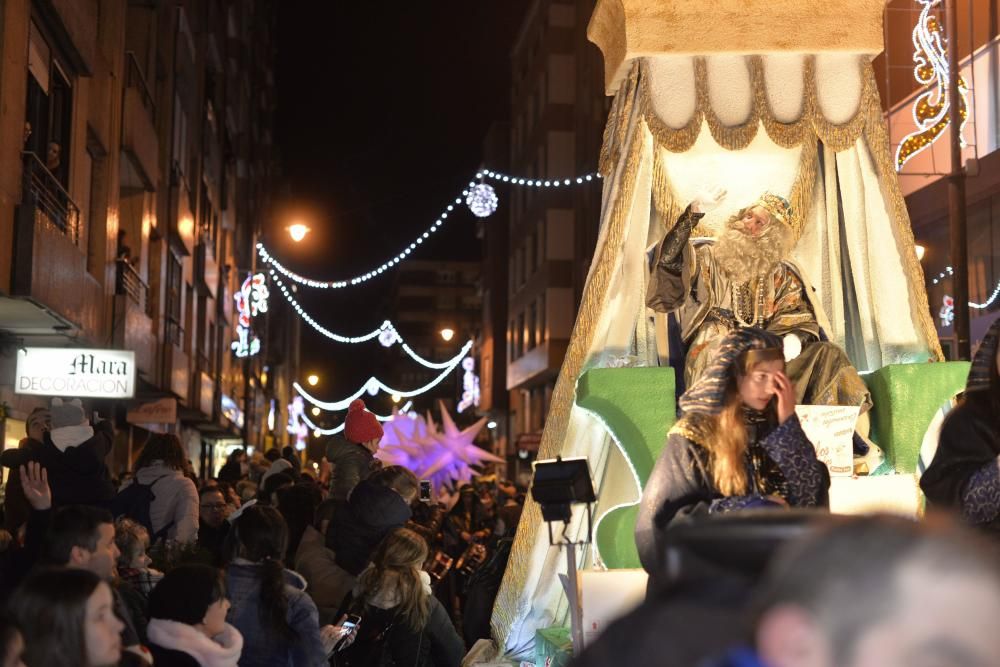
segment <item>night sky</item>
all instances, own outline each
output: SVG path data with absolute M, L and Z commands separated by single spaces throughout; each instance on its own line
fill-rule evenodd
M 289 268 L 316 279 L 337 280 L 363 273 L 392 257 L 427 228 L 462 189 L 481 162 L 483 141 L 492 122 L 509 119 L 510 50 L 529 0 L 453 1 L 393 3 L 299 0 L 282 0 L 278 5 L 277 93 L 276 138 L 282 170 L 273 219 L 265 222 L 265 242 Z M 316 371 L 324 379 L 314 392 L 325 400 L 338 400 L 354 391 L 373 373 L 384 350 L 377 342 L 349 346 L 328 341 L 303 323 L 301 375 Z M 297 297 L 318 322 L 338 333 L 354 336 L 371 330 L 390 315 L 387 302 L 393 276 L 384 275 L 361 286 L 337 291 L 300 289 Z M 480 259 L 473 216 L 463 207 L 463 213 L 450 216 L 443 228 L 410 256 L 415 259 Z M 292 244 L 283 228 L 301 216 L 313 230 L 302 244 Z

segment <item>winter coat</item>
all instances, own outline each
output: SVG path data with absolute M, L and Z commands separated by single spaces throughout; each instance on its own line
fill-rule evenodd
M 191 625 L 163 619 L 152 619 L 148 626 L 149 648 L 154 658 L 155 667 L 236 667 L 240 658 L 243 646 L 243 637 L 233 626 L 226 624 L 225 629 L 219 636 L 211 639 Z
M 334 436 L 326 444 L 326 458 L 333 466 L 329 497 L 335 500 L 346 500 L 356 485 L 367 478 L 371 474 L 375 461 L 373 454 L 363 446 Z
M 268 627 L 262 614 L 260 597 L 261 583 L 260 565 L 237 558 L 229 565 L 226 575 L 226 589 L 232 605 L 227 615 L 227 621 L 237 629 L 244 638 L 244 649 L 239 663 L 240 667 L 327 667 L 328 662 L 319 631 L 318 612 L 315 604 L 305 591 L 307 583 L 299 574 L 285 569 L 285 592 L 288 602 L 286 619 L 296 636 L 294 640 L 290 641 L 278 636 Z
M 135 474 L 135 480 L 142 484 L 153 484 L 151 491 L 155 497 L 150 506 L 150 518 L 154 535 L 168 526 L 166 538 L 183 543 L 191 543 L 196 541 L 198 536 L 199 498 L 194 483 L 179 470 L 167 467 L 159 460 L 150 465 L 139 469 Z M 121 487 L 125 488 L 134 482 L 130 481 Z
M 335 510 L 326 534 L 326 545 L 335 552 L 337 564 L 353 576 L 359 575 L 367 566 L 376 547 L 386 535 L 405 524 L 412 514 L 409 506 L 398 493 L 389 488 L 376 485 L 366 480 L 358 484 L 347 502 L 339 505 Z
M 304 533 L 297 552 L 294 564 L 295 570 L 303 576 L 308 583 L 308 592 L 318 608 L 321 624 L 335 623 L 337 619 L 336 613 L 357 582 L 356 578 L 336 563 L 334 552 L 325 546 L 323 534 L 310 525 Z
M 376 627 L 389 627 L 384 639 L 384 649 L 368 653 L 368 657 L 381 654 L 382 660 L 370 667 L 459 667 L 466 652 L 464 645 L 442 604 L 431 592 L 429 576 L 424 572 L 420 572 L 429 604 L 428 620 L 420 631 L 414 631 L 398 613 L 399 593 L 386 579 L 377 594 L 365 600 L 362 623 Z M 356 641 L 355 655 L 372 650 Z M 348 665 L 361 664 L 348 659 Z M 352 653 L 349 647 L 347 658 Z
M 112 424 L 107 420 L 96 423 L 93 436 L 76 446 L 68 447 L 62 452 L 52 441 L 47 433 L 41 446 L 31 451 L 31 458 L 47 470 L 49 484 L 52 490 L 54 508 L 76 504 L 107 507 L 116 493 L 105 463 L 105 458 L 112 448 L 114 434 Z

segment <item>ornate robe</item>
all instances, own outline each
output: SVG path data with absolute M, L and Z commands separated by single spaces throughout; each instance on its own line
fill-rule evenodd
M 674 312 L 679 320 L 682 339 L 686 347 L 684 378 L 686 387 L 691 387 L 714 357 L 720 342 L 729 333 L 737 328 L 753 326 L 782 337 L 794 333 L 802 343 L 802 353 L 788 363 L 787 373 L 795 384 L 797 402 L 804 404 L 862 406 L 862 412 L 870 407 L 870 394 L 842 349 L 825 340 L 822 309 L 811 300 L 811 289 L 799 270 L 791 261 L 781 261 L 765 277 L 749 277 L 745 283 L 732 282 L 716 261 L 713 242 L 709 240 L 685 243 L 678 256 L 667 246 L 673 240 L 669 233 L 657 250 L 647 292 L 647 306 L 659 312 Z M 691 226 L 702 216 L 686 211 L 675 227 Z

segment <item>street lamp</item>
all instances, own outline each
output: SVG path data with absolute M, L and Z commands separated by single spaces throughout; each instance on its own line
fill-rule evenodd
M 311 410 L 311 414 L 314 416 L 319 416 L 321 412 L 321 410 L 317 407 L 313 407 Z
M 319 383 L 319 379 L 318 375 L 314 374 L 310 374 L 307 378 L 307 383 L 311 386 L 315 387 Z
M 925 246 L 918 244 L 914 246 L 918 260 L 918 261 L 922 261 L 924 257 L 926 250 Z
M 454 330 L 446 327 L 440 330 L 440 335 L 442 339 L 446 342 L 448 342 L 452 340 L 455 334 Z
M 394 404 L 398 404 L 401 400 L 401 396 L 398 394 L 392 394 L 391 399 Z
M 297 243 L 302 241 L 309 232 L 311 231 L 309 227 L 301 223 L 294 223 L 287 228 L 289 234 L 293 241 Z

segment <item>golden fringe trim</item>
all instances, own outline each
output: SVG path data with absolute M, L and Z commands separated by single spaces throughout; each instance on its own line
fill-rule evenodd
M 645 151 L 644 146 L 646 131 L 640 118 L 636 118 L 633 132 L 613 209 L 608 224 L 608 233 L 595 262 L 595 268 L 586 285 L 567 351 L 554 388 L 538 454 L 539 459 L 550 458 L 559 454 L 564 443 L 575 398 L 577 380 L 584 368 L 593 341 L 595 328 L 605 302 L 610 281 L 625 234 L 632 207 L 636 182 Z M 516 534 L 510 557 L 494 607 L 491 621 L 492 637 L 505 639 L 518 613 L 518 600 L 525 587 L 532 552 L 541 522 L 541 512 L 536 502 L 527 501 Z
M 620 152 L 625 138 L 622 134 L 626 131 L 637 91 L 637 86 L 639 75 L 639 62 L 634 62 L 627 77 L 621 84 L 618 92 L 615 96 L 604 131 L 598 166 L 599 173 L 605 178 L 610 177 L 612 170 L 620 158 Z
M 816 179 L 818 174 L 819 152 L 820 148 L 814 141 L 812 145 L 802 143 L 797 175 L 790 190 L 788 198 L 794 212 L 790 225 L 793 233 L 794 242 L 797 243 L 801 237 L 805 221 L 808 220 L 813 206 L 816 187 Z
M 753 108 L 747 121 L 737 126 L 726 126 L 721 121 L 710 104 L 706 61 L 703 57 L 694 58 L 696 107 L 687 125 L 680 129 L 670 128 L 656 115 L 650 91 L 648 64 L 644 63 L 638 92 L 645 120 L 658 144 L 671 152 L 684 152 L 692 147 L 700 134 L 703 120 L 707 123 L 712 136 L 718 145 L 728 150 L 742 150 L 755 138 L 761 125 L 774 143 L 785 148 L 792 148 L 816 136 L 835 151 L 843 151 L 853 145 L 862 134 L 866 123 L 866 105 L 873 95 L 877 98 L 875 83 L 865 73 L 868 63 L 859 58 L 863 84 L 859 109 L 850 120 L 842 124 L 830 123 L 822 113 L 819 102 L 815 77 L 815 56 L 805 58 L 803 70 L 803 105 L 801 117 L 792 123 L 782 123 L 775 118 L 768 98 L 762 56 L 753 56 L 746 59 L 754 97 Z
M 894 160 L 891 153 L 886 123 L 876 91 L 872 93 L 866 106 L 867 121 L 865 125 L 864 139 L 876 163 L 883 198 L 890 207 L 890 218 L 894 231 L 902 246 L 901 251 L 904 269 L 910 284 L 912 303 L 916 310 L 917 323 L 926 340 L 933 360 L 938 361 L 945 360 L 929 305 L 923 268 L 916 254 L 914 236 L 905 200 L 900 189 Z M 871 64 L 866 64 L 864 74 L 869 88 L 875 91 L 875 75 Z

